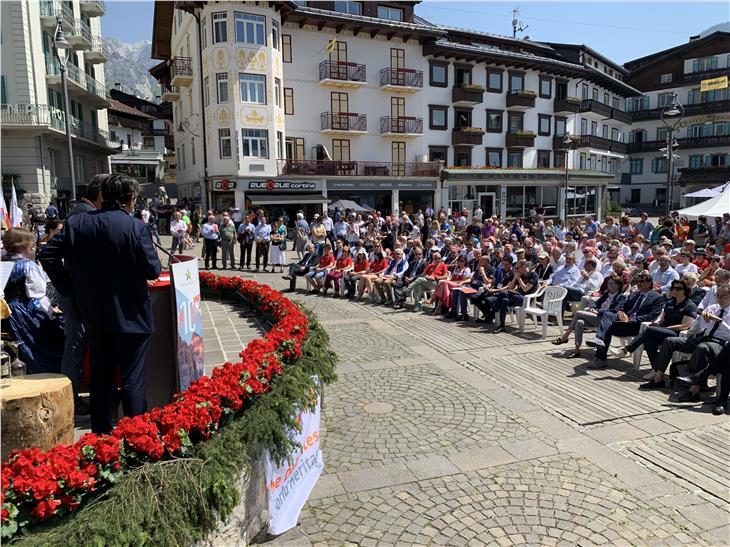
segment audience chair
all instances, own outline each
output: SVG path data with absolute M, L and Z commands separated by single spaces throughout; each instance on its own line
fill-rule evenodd
M 550 316 L 554 316 L 561 331 L 563 328 L 563 304 L 568 291 L 563 287 L 553 286 L 549 286 L 544 289 L 541 307 L 537 307 L 537 302 L 533 303 L 534 298 L 532 298 L 522 306 L 516 308 L 517 316 L 519 323 L 519 332 L 523 334 L 525 321 L 528 314 L 532 316 L 534 322 L 537 323 L 537 317 L 541 317 L 542 327 L 542 338 L 546 338 L 548 322 Z M 536 295 L 529 295 L 534 297 Z

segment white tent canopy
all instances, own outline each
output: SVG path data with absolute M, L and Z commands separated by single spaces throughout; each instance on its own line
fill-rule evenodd
M 709 218 L 716 217 L 721 217 L 725 214 L 730 212 L 730 184 L 726 183 L 721 194 L 695 205 L 679 210 L 678 212 L 680 216 L 684 216 L 690 219 L 696 219 L 700 216 L 705 216 Z
M 714 197 L 722 193 L 723 189 L 727 186 L 728 183 L 711 189 L 709 188 L 702 189 L 691 193 L 685 194 L 685 197 L 702 198 L 709 198 Z

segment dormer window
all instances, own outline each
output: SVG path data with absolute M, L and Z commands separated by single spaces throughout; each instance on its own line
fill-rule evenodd
M 348 1 L 334 1 L 334 11 L 350 14 L 358 15 L 362 15 L 362 2 Z
M 394 8 L 389 6 L 378 5 L 377 10 L 378 18 L 383 19 L 394 21 L 403 21 L 404 17 L 404 13 L 402 9 L 398 8 Z

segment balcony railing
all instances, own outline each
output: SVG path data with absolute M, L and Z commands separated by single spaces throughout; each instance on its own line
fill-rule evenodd
M 622 142 L 616 141 L 595 135 L 581 135 L 579 140 L 576 145 L 577 147 L 582 148 L 586 147 L 623 154 L 627 153 L 627 144 Z
M 705 79 L 710 79 L 726 75 L 730 75 L 730 67 L 721 67 L 721 68 L 702 70 L 702 71 L 683 73 L 671 73 L 670 78 L 666 79 L 666 75 L 662 74 L 655 76 L 654 83 L 672 87 L 680 84 L 690 84 L 697 83 Z
M 395 117 L 389 116 L 380 117 L 380 130 L 381 134 L 387 133 L 406 134 L 423 134 L 423 118 L 399 116 Z
M 190 57 L 174 57 L 170 67 L 171 81 L 173 85 L 189 85 L 192 81 L 193 77 L 192 60 Z
M 580 108 L 580 112 L 592 112 L 606 119 L 614 119 L 622 123 L 632 123 L 632 115 L 620 109 L 609 106 L 594 99 L 586 99 L 581 102 Z
M 476 145 L 481 145 L 483 141 L 484 130 L 480 128 L 470 127 L 465 127 L 461 128 L 454 128 L 452 132 L 452 145 L 467 145 L 471 146 Z
M 399 162 L 395 163 L 387 162 L 304 160 L 279 159 L 277 162 L 279 175 L 330 176 L 377 176 L 436 177 L 439 173 L 439 162 Z
M 107 96 L 105 88 L 103 84 L 88 74 L 82 71 L 76 66 L 67 62 L 66 69 L 66 75 L 68 80 L 80 88 L 89 92 L 102 100 L 107 101 Z M 46 71 L 47 75 L 56 76 L 61 76 L 60 67 L 55 59 L 46 61 Z
M 509 108 L 513 107 L 520 108 L 531 108 L 535 107 L 536 95 L 534 92 L 527 90 L 513 90 L 507 94 L 506 101 L 506 107 Z
M 141 130 L 142 136 L 168 136 L 172 134 L 169 128 L 152 128 L 146 127 Z
M 364 84 L 366 81 L 366 65 L 342 61 L 334 61 L 326 60 L 319 63 L 319 77 L 320 81 L 327 80 L 336 80 L 346 82 L 360 82 Z
M 367 132 L 367 118 L 366 114 L 348 113 L 323 112 L 321 115 L 321 131 L 363 132 Z
M 102 38 L 95 36 L 92 39 L 90 48 L 84 52 L 84 60 L 91 63 L 102 63 L 108 60 L 110 55 L 108 45 Z
M 712 136 L 706 136 L 682 138 L 676 139 L 680 149 L 685 149 L 711 147 L 725 147 L 730 146 L 730 135 L 716 135 Z M 666 147 L 668 141 L 664 140 L 650 141 L 628 143 L 628 152 L 633 153 L 652 152 L 657 151 L 661 148 Z
M 684 116 L 690 116 L 719 113 L 730 112 L 730 99 L 723 100 L 695 103 L 683 105 L 684 109 Z M 660 119 L 665 107 L 651 109 L 637 110 L 629 113 L 634 121 Z
M 1 104 L 0 109 L 0 122 L 3 126 L 48 127 L 65 133 L 65 117 L 62 110 L 45 105 L 23 104 Z M 112 148 L 117 147 L 118 143 L 112 143 L 108 132 L 92 125 L 82 123 L 77 118 L 71 117 L 71 136 Z
M 56 18 L 60 17 L 64 26 L 64 30 L 71 30 L 75 23 L 75 19 L 73 9 L 65 2 L 57 0 L 43 0 L 40 4 L 40 13 L 41 17 L 53 22 Z
M 385 68 L 380 71 L 380 87 L 391 86 L 410 88 L 423 88 L 423 71 L 413 69 L 399 68 Z
M 506 148 L 525 148 L 534 146 L 535 134 L 531 132 L 527 131 L 520 131 L 522 132 L 508 133 L 506 135 Z
M 76 19 L 73 26 L 68 33 L 67 38 L 72 44 L 81 48 L 91 47 L 92 43 L 92 35 L 90 27 L 87 23 L 80 19 Z
M 580 111 L 581 101 L 575 98 L 566 98 L 560 99 L 556 98 L 554 101 L 554 107 L 553 109 L 555 113 L 568 112 L 573 113 L 577 113 Z
M 106 12 L 106 6 L 104 0 L 80 0 L 80 11 L 90 17 L 103 16 Z
M 465 85 L 455 85 L 452 90 L 452 103 L 460 103 L 479 104 L 483 102 L 484 89 L 479 86 Z

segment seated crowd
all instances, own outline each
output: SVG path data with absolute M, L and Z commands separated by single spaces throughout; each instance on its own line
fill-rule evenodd
M 538 302 L 546 286 L 565 287 L 564 310 L 573 312 L 569 326 L 552 344 L 563 345 L 574 335 L 574 348 L 565 354 L 570 358 L 580 357 L 585 326 L 595 328 L 595 335 L 585 342 L 596 351 L 590 368 L 605 368 L 608 354 L 622 359 L 643 347 L 654 371 L 640 389 L 662 389 L 675 351 L 689 354 L 688 374 L 672 378 L 673 386 L 687 385 L 677 396 L 678 401 L 697 402 L 709 375 L 723 374 L 714 413 L 724 413 L 730 382 L 730 239 L 730 212 L 710 226 L 702 216 L 694 230 L 675 213 L 653 225 L 644 213 L 637 222 L 623 216 L 617 224 L 610 216 L 602 225 L 589 216 L 570 223 L 546 221 L 533 209 L 528 219 L 503 222 L 496 217 L 484 218 L 480 209 L 448 216 L 442 209 L 431 218 L 419 213 L 392 218 L 375 213 L 367 216 L 337 210 L 331 232 L 308 239 L 299 251 L 300 260 L 288 267 L 289 291 L 295 291 L 298 276 L 304 279 L 309 291 L 354 300 L 366 298 L 371 302 L 400 309 L 408 307 L 413 312 L 421 312 L 425 303 L 432 314 L 448 319 L 494 325 L 493 333 L 503 333 L 509 309 L 522 306 L 529 294 Z M 613 337 L 626 341 L 624 346 L 610 347 Z M 477 311 L 470 317 L 470 304 Z

